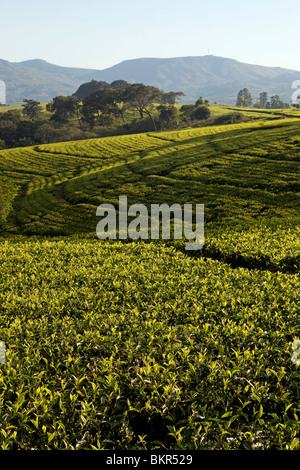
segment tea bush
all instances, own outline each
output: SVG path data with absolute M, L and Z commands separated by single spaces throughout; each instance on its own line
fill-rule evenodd
M 230 267 L 220 261 L 191 258 L 171 247 L 150 243 L 103 242 L 72 237 L 52 240 L 19 239 L 3 240 L 1 244 L 0 319 L 1 340 L 7 345 L 7 363 L 0 368 L 1 397 L 0 444 L 1 449 L 151 449 L 161 447 L 172 449 L 284 449 L 299 448 L 299 368 L 291 361 L 293 340 L 299 336 L 298 306 L 299 275 Z

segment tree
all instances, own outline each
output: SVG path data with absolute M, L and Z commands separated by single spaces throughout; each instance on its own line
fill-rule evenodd
M 163 93 L 162 96 L 161 102 L 164 104 L 168 104 L 173 105 L 176 103 L 176 99 L 182 99 L 179 97 L 184 96 L 184 93 L 180 91 L 179 92 L 175 92 L 171 91 L 172 92 Z
M 185 104 L 187 105 L 182 105 L 180 108 L 180 112 L 182 113 L 183 117 L 184 120 L 186 121 L 190 119 L 195 109 L 195 106 L 192 104 Z
M 198 100 L 195 102 L 195 106 L 198 107 L 202 105 L 204 105 L 208 107 L 209 105 L 209 100 L 206 99 L 204 100 L 201 95 Z
M 104 89 L 110 86 L 109 85 L 108 83 L 104 81 L 91 80 L 90 82 L 84 83 L 81 85 L 73 95 L 74 96 L 78 99 L 82 100 L 86 98 L 97 91 L 101 89 Z
M 265 109 L 267 108 L 268 98 L 268 93 L 266 92 L 261 92 L 259 95 L 259 102 L 260 108 Z
M 48 103 L 46 106 L 47 110 L 53 113 L 52 117 L 50 119 L 58 123 L 67 123 L 71 118 L 77 114 L 79 103 L 78 99 L 74 96 L 58 96 L 53 99 L 52 103 Z
M 37 125 L 36 123 L 30 120 L 24 120 L 21 119 L 18 124 L 17 127 L 17 135 L 16 133 L 17 140 L 22 146 L 25 145 L 30 145 L 34 144 L 34 135 Z
M 79 99 L 83 100 L 86 98 L 99 90 L 103 90 L 107 88 L 120 89 L 124 89 L 128 86 L 128 82 L 124 80 L 116 80 L 114 81 L 110 84 L 104 81 L 91 80 L 90 82 L 84 83 L 80 85 L 76 92 L 72 95 Z
M 270 102 L 272 110 L 273 109 L 277 109 L 281 107 L 280 104 L 280 99 L 279 95 L 273 95 L 275 96 L 271 96 Z
M 172 105 L 161 105 L 156 108 L 159 112 L 158 123 L 160 129 L 164 129 L 173 128 L 177 127 L 179 123 L 179 114 L 177 108 Z
M 101 95 L 102 101 L 102 108 L 100 108 L 102 112 L 115 117 L 122 116 L 124 121 L 124 111 L 125 109 L 122 102 L 123 98 L 123 91 L 126 89 L 127 85 L 125 86 L 118 81 L 119 83 L 115 88 L 108 88 L 102 91 Z
M 156 103 L 160 103 L 162 98 L 163 92 L 157 88 L 152 86 L 147 86 L 141 83 L 136 83 L 128 86 L 124 91 L 123 97 L 124 101 L 128 103 L 132 108 L 137 110 L 140 114 L 140 118 L 143 119 L 145 112 L 151 120 L 154 129 L 156 132 L 157 128 L 154 118 L 152 114 L 153 104 Z
M 123 90 L 129 85 L 127 81 L 123 80 L 114 80 L 109 86 L 109 88 L 115 89 L 119 89 Z
M 34 144 L 34 133 L 38 124 L 30 120 L 26 119 L 22 116 L 22 112 L 15 110 L 10 110 L 4 113 L 0 113 L 0 139 L 6 143 L 4 144 L 8 147 L 30 145 Z
M 51 142 L 54 140 L 56 133 L 55 135 L 55 130 L 50 123 L 46 122 L 38 127 L 35 132 L 34 137 L 37 142 L 42 144 L 46 144 Z
M 40 106 L 40 102 L 30 99 L 23 99 L 24 104 L 22 105 L 23 109 L 22 111 L 23 115 L 27 116 L 28 117 L 32 120 L 38 120 L 43 110 L 44 109 Z
M 247 88 L 243 88 L 245 89 L 240 90 L 237 96 L 236 106 L 241 107 L 251 107 L 252 105 L 252 98 L 251 94 Z
M 283 100 L 281 100 L 279 95 L 275 95 L 271 97 L 271 101 L 270 106 L 272 109 L 277 109 L 288 108 L 290 107 L 288 103 L 283 102 Z
M 93 94 L 85 98 L 82 105 L 81 112 L 84 121 L 90 124 L 91 127 L 93 127 L 95 123 L 95 121 L 97 110 L 97 106 L 96 101 L 93 97 L 94 93 Z
M 200 120 L 204 120 L 209 118 L 211 114 L 209 108 L 206 106 L 198 106 L 200 107 L 196 107 L 196 109 L 192 112 L 191 117 L 193 119 Z
M 21 120 L 21 116 L 22 116 L 20 112 L 16 110 L 10 110 L 0 114 L 0 138 L 5 142 L 6 146 L 11 146 L 15 145 L 18 139 L 18 126 Z
M 243 116 L 241 113 L 237 112 L 230 112 L 232 113 L 225 114 L 217 117 L 214 121 L 215 125 L 231 124 L 236 122 L 240 122 Z
M 201 95 L 199 98 L 195 103 L 196 106 L 199 106 L 204 104 L 204 101 Z
M 100 125 L 107 125 L 108 122 L 112 123 L 112 117 L 123 116 L 124 112 L 124 108 L 122 105 L 122 88 L 117 89 L 109 88 L 105 88 L 97 91 L 84 99 L 82 107 L 82 114 L 86 122 L 90 123 L 91 126 L 93 126 L 97 120 Z M 104 115 L 106 116 L 105 120 L 102 116 Z M 108 116 L 111 116 L 109 119 Z

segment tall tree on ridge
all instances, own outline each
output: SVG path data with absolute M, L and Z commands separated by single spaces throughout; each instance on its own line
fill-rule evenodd
M 21 106 L 23 107 L 22 111 L 23 115 L 27 116 L 28 117 L 32 120 L 37 120 L 40 116 L 41 112 L 42 114 L 43 109 L 40 105 L 40 102 L 30 99 L 23 99 L 24 104 Z
M 245 89 L 240 90 L 237 96 L 236 106 L 241 107 L 245 106 L 246 107 L 251 107 L 253 102 L 251 94 L 247 88 L 243 88 Z
M 259 95 L 259 100 L 260 108 L 265 109 L 267 108 L 268 98 L 268 93 L 266 92 L 261 92 Z
M 160 103 L 162 98 L 163 92 L 157 88 L 152 86 L 147 86 L 142 83 L 135 83 L 137 84 L 132 84 L 125 89 L 123 96 L 125 102 L 128 102 L 131 107 L 139 111 L 141 120 L 143 118 L 145 113 L 148 115 L 152 122 L 154 130 L 157 131 L 157 127 L 154 119 L 152 114 L 153 104 L 156 103 Z

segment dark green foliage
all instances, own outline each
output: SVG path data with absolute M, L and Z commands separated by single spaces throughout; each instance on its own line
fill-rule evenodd
M 190 123 L 194 120 L 198 121 L 199 120 L 205 120 L 209 118 L 211 114 L 209 107 L 208 108 L 209 104 L 208 100 L 204 100 L 201 96 L 195 103 L 196 104 L 189 104 L 181 106 L 180 111 L 182 115 L 183 119 L 183 121 Z
M 19 111 L 11 110 L 0 114 L 0 138 L 4 143 L 6 147 L 11 147 L 32 145 L 35 141 L 34 137 L 38 124 L 34 122 L 23 117 L 23 115 Z
M 182 92 L 166 92 L 168 93 L 163 93 L 162 98 L 161 100 L 162 104 L 173 105 L 175 104 L 177 99 L 182 99 L 179 97 L 184 96 L 184 93 Z
M 187 104 L 180 107 L 180 111 L 183 115 L 185 119 L 187 119 L 191 118 L 191 116 L 195 108 L 195 105 L 191 104 Z
M 259 102 L 260 108 L 265 109 L 263 108 L 268 108 L 268 93 L 266 92 L 261 92 L 259 96 Z
M 201 97 L 196 100 L 195 104 L 184 105 L 179 109 L 175 101 L 180 98 L 183 92 L 171 92 L 165 93 L 154 86 L 147 86 L 141 83 L 130 84 L 123 80 L 116 80 L 110 84 L 93 81 L 85 85 L 89 91 L 82 101 L 73 96 L 56 96 L 52 102 L 46 104 L 46 112 L 41 113 L 39 103 L 32 100 L 24 100 L 22 114 L 17 110 L 10 110 L 0 115 L 0 148 L 8 148 L 45 143 L 84 139 L 97 137 L 171 129 L 200 126 L 205 126 L 214 123 L 213 116 L 219 115 L 215 124 L 230 123 L 259 118 L 265 115 L 266 119 L 274 119 L 276 115 L 289 117 L 296 115 L 293 111 L 289 112 L 283 110 L 275 112 L 268 101 L 268 111 L 251 110 L 247 108 L 243 110 L 243 115 L 239 116 L 235 110 L 233 114 L 228 114 L 227 110 L 236 109 L 223 106 L 209 107 L 209 101 Z M 274 106 L 278 104 L 274 95 L 271 99 Z M 97 90 L 90 94 L 93 89 Z M 255 104 L 260 107 L 259 103 Z
M 270 108 L 274 109 L 285 108 L 290 108 L 289 104 L 284 102 L 281 100 L 279 95 L 273 95 L 275 96 L 271 96 L 270 107 Z
M 242 118 L 243 117 L 242 113 L 238 112 L 230 112 L 232 113 L 225 114 L 218 117 L 214 120 L 214 122 L 216 125 L 225 124 L 231 124 L 237 122 L 239 122 Z
M 38 102 L 34 100 L 29 99 L 24 99 L 23 102 L 24 102 L 23 107 L 22 113 L 26 116 L 30 118 L 32 120 L 38 120 L 43 110 L 41 106 L 40 107 L 40 102 Z
M 191 117 L 193 119 L 200 120 L 204 120 L 209 118 L 211 114 L 209 108 L 206 106 L 201 106 L 203 105 L 196 107 L 196 109 L 192 112 Z
M 179 114 L 178 109 L 171 105 L 161 105 L 156 109 L 159 111 L 158 122 L 159 129 L 170 129 L 175 128 L 178 126 L 179 120 Z
M 153 115 L 153 107 L 154 103 L 158 103 L 161 101 L 163 92 L 156 87 L 151 86 L 147 86 L 142 83 L 134 83 L 126 88 L 123 94 L 123 100 L 127 103 L 129 107 L 139 112 L 141 120 L 144 116 L 145 113 L 150 118 L 153 125 L 153 130 L 157 131 L 157 127 Z
M 73 96 L 58 96 L 54 98 L 52 103 L 47 106 L 47 110 L 52 112 L 51 120 L 58 123 L 66 123 L 76 114 L 79 104 L 77 98 Z
M 124 90 L 128 85 L 128 83 L 124 80 L 116 80 L 114 81 L 110 84 L 104 81 L 91 80 L 90 82 L 85 83 L 81 85 L 80 86 L 74 94 L 75 97 L 80 100 L 84 100 L 93 94 L 100 90 L 104 90 L 108 88 L 113 89 L 120 90 Z
M 209 106 L 209 100 L 205 99 L 205 101 L 201 96 L 200 99 L 199 97 L 197 101 L 196 99 L 195 106 L 197 107 L 202 105 Z
M 236 106 L 241 107 L 251 107 L 253 102 L 251 93 L 249 92 L 248 88 L 243 88 L 245 89 L 240 90 L 237 96 Z
M 290 108 L 290 105 L 281 100 L 279 95 L 275 95 L 271 96 L 270 101 L 268 101 L 268 92 L 261 92 L 259 95 L 259 100 L 253 104 L 253 100 L 251 94 L 247 88 L 244 89 L 239 91 L 237 97 L 236 106 L 241 107 L 251 107 L 265 109 L 286 109 Z
M 80 86 L 74 94 L 75 97 L 80 100 L 83 100 L 92 94 L 98 91 L 98 90 L 107 88 L 109 85 L 107 82 L 103 81 L 90 80 L 92 81 L 85 83 L 81 85 Z
M 16 141 L 17 137 L 17 129 L 19 124 L 21 120 L 21 113 L 17 111 L 13 110 L 8 111 L 0 114 L 0 137 L 6 144 L 11 145 Z
M 103 89 L 100 89 L 86 98 L 84 99 L 81 112 L 86 122 L 90 123 L 93 127 L 97 123 L 101 125 L 106 125 L 107 120 L 107 116 L 111 116 L 111 123 L 115 122 L 114 121 L 114 117 L 122 115 L 122 94 L 120 89 L 107 88 Z M 106 120 L 103 119 L 103 115 L 106 116 Z

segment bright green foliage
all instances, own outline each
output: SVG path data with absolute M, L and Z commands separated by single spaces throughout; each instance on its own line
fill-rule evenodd
M 191 258 L 169 247 L 156 244 L 108 242 L 73 238 L 41 241 L 16 239 L 1 242 L 0 322 L 1 336 L 7 347 L 7 364 L 0 369 L 1 396 L 0 447 L 4 449 L 139 449 L 165 446 L 171 449 L 186 449 L 299 448 L 297 437 L 299 430 L 299 374 L 291 359 L 293 339 L 299 335 L 298 306 L 299 279 L 296 274 L 231 268 L 218 261 Z
M 205 221 L 219 221 L 236 222 L 268 218 L 297 217 L 299 213 L 299 151 L 300 136 L 297 119 L 269 122 L 260 121 L 156 133 L 140 134 L 46 145 L 19 149 L 0 151 L 0 167 L 16 186 L 20 196 L 16 199 L 12 230 L 30 234 L 69 234 L 81 232 L 95 232 L 96 223 L 96 207 L 103 202 L 117 204 L 119 195 L 127 195 L 130 204 L 139 202 L 148 205 L 155 203 L 205 203 Z
M 0 170 L 3 183 L 0 197 L 6 203 L 2 225 L 7 230 L 0 243 L 0 340 L 6 344 L 6 364 L 0 364 L 0 448 L 21 450 L 130 449 L 300 449 L 299 438 L 300 393 L 298 364 L 290 359 L 296 355 L 293 345 L 299 338 L 299 156 L 300 134 L 297 118 L 277 120 L 263 121 L 71 142 L 0 151 Z M 205 246 L 196 253 L 185 252 L 183 240 L 164 242 L 99 241 L 96 237 L 96 207 L 103 202 L 118 204 L 119 195 L 128 195 L 128 203 L 205 203 Z M 52 238 L 61 234 L 70 236 Z
M 216 259 L 227 263 L 234 267 L 245 267 L 251 269 L 268 270 L 274 272 L 299 273 L 300 267 L 300 228 L 298 223 L 291 221 L 281 225 L 276 224 L 276 227 L 262 223 L 249 226 L 242 226 L 235 228 L 218 227 L 218 229 L 210 229 L 203 248 L 197 255 L 206 258 Z M 176 241 L 176 247 L 184 251 L 184 243 Z

